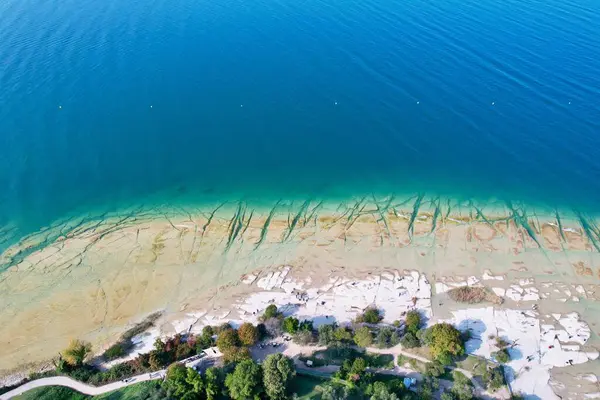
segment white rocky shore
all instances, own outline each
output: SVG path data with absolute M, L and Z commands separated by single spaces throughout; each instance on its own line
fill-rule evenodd
M 559 399 L 553 389 L 561 388 L 561 384 L 552 380 L 551 373 L 552 368 L 567 368 L 598 359 L 599 352 L 586 346 L 591 334 L 590 327 L 573 312 L 564 313 L 540 314 L 535 302 L 539 299 L 540 290 L 533 286 L 533 281 L 507 282 L 500 276 L 495 277 L 486 272 L 479 278 L 474 276 L 463 280 L 441 279 L 432 286 L 426 276 L 415 271 L 391 271 L 368 275 L 361 280 L 342 276 L 331 276 L 326 283 L 318 284 L 309 277 L 295 278 L 290 267 L 283 267 L 279 270 L 244 276 L 241 284 L 250 290 L 245 295 L 232 299 L 228 306 L 220 306 L 204 311 L 188 314 L 186 318 L 173 322 L 171 326 L 178 332 L 200 333 L 203 327 L 227 322 L 236 325 L 246 322 L 257 323 L 261 314 L 268 304 L 276 304 L 285 315 L 293 315 L 300 319 L 313 319 L 315 326 L 336 322 L 340 324 L 349 323 L 367 307 L 375 305 L 382 312 L 384 324 L 402 320 L 407 310 L 418 309 L 430 324 L 442 321 L 451 322 L 462 331 L 471 330 L 471 338 L 466 345 L 469 354 L 493 360 L 492 353 L 497 352 L 496 338 L 500 338 L 511 344 L 509 351 L 511 359 L 507 366 L 509 384 L 512 391 L 531 399 Z M 505 285 L 492 290 L 508 300 L 502 305 L 479 305 L 475 308 L 457 304 L 458 308 L 444 310 L 451 317 L 434 315 L 433 299 L 454 287 L 481 284 Z M 151 349 L 154 339 L 162 333 L 158 328 L 136 338 L 139 352 L 145 352 Z M 600 390 L 593 392 L 568 388 L 569 398 L 593 398 L 600 395 Z M 598 373 L 579 377 L 584 381 L 594 383 Z M 574 288 L 574 292 L 584 297 L 587 290 Z M 553 286 L 545 284 L 544 291 L 550 293 Z M 563 296 L 568 289 L 562 288 L 558 295 Z

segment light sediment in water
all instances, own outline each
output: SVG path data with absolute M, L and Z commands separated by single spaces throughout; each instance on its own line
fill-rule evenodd
M 421 270 L 433 279 L 437 276 L 468 275 L 485 270 L 553 281 L 593 284 L 600 283 L 600 258 L 596 248 L 597 232 L 592 220 L 566 222 L 549 217 L 540 218 L 509 207 L 492 212 L 466 208 L 441 207 L 417 197 L 410 202 L 396 205 L 389 199 L 382 201 L 361 200 L 332 207 L 316 201 L 307 201 L 294 204 L 279 202 L 269 209 L 253 209 L 244 203 L 176 214 L 140 213 L 77 223 L 69 221 L 27 238 L 4 253 L 3 262 L 10 267 L 0 275 L 0 327 L 0 343 L 9 345 L 0 346 L 0 369 L 6 370 L 30 362 L 39 362 L 53 356 L 73 338 L 89 339 L 98 349 L 116 339 L 126 326 L 157 310 L 164 310 L 168 320 L 218 302 L 233 290 L 242 275 L 258 270 L 278 268 L 285 265 L 316 277 L 325 277 L 334 271 L 363 272 L 390 269 Z

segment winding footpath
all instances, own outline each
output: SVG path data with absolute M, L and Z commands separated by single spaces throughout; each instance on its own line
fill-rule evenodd
M 160 379 L 164 378 L 166 370 L 161 370 L 151 373 L 147 373 L 132 377 L 127 379 L 127 382 L 121 381 L 115 382 L 102 386 L 97 387 L 88 385 L 65 376 L 59 376 L 39 379 L 28 382 L 4 394 L 0 395 L 0 400 L 7 400 L 15 397 L 31 389 L 48 386 L 61 386 L 68 387 L 81 393 L 94 396 L 110 392 L 132 385 L 142 382 Z

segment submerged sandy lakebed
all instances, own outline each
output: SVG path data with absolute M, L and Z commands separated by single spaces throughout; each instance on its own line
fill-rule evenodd
M 24 239 L 1 256 L 8 269 L 0 275 L 0 344 L 0 367 L 5 374 L 26 364 L 42 362 L 54 356 L 73 338 L 90 340 L 98 352 L 112 342 L 129 326 L 155 310 L 164 311 L 159 331 L 166 333 L 189 329 L 198 313 L 221 309 L 255 291 L 254 285 L 243 284 L 244 277 L 269 274 L 287 267 L 296 279 L 310 278 L 315 287 L 322 287 L 333 277 L 362 279 L 395 271 L 415 271 L 433 284 L 433 296 L 440 295 L 444 287 L 488 281 L 483 276 L 501 277 L 489 286 L 506 298 L 505 306 L 516 310 L 525 302 L 540 304 L 540 315 L 577 313 L 578 318 L 589 326 L 590 336 L 584 345 L 597 346 L 600 317 L 597 311 L 600 299 L 600 257 L 597 249 L 595 225 L 586 220 L 565 222 L 553 217 L 540 218 L 512 209 L 483 212 L 466 209 L 441 210 L 437 208 L 363 199 L 331 208 L 318 202 L 278 203 L 271 209 L 258 210 L 241 203 L 231 207 L 221 206 L 177 214 L 139 213 L 94 220 L 66 221 Z M 447 302 L 433 301 L 430 308 L 435 317 L 452 318 L 452 306 Z

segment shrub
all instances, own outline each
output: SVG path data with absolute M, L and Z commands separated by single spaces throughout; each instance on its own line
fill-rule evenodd
M 126 353 L 124 348 L 122 344 L 120 343 L 116 343 L 110 347 L 103 353 L 103 357 L 107 360 L 113 360 L 121 357 L 125 355 Z
M 82 365 L 84 361 L 91 353 L 91 344 L 88 342 L 77 340 L 71 340 L 69 345 L 63 352 L 62 356 L 69 365 L 73 367 L 78 367 Z
M 250 323 L 243 323 L 238 330 L 238 336 L 240 341 L 242 345 L 248 346 L 252 346 L 258 341 L 259 335 L 258 329 Z
M 212 337 L 215 333 L 213 326 L 208 325 L 204 327 L 203 326 L 202 335 L 210 336 Z
M 212 335 L 207 334 L 203 333 L 202 335 L 197 337 L 196 340 L 196 350 L 197 354 L 201 354 L 203 350 L 213 346 L 214 342 Z
M 502 304 L 502 298 L 497 295 L 486 288 L 480 287 L 463 286 L 461 287 L 455 288 L 448 291 L 449 297 L 456 302 L 472 304 L 476 304 L 485 301 L 491 302 L 495 304 Z
M 370 307 L 366 309 L 362 315 L 357 316 L 356 321 L 356 322 L 360 323 L 363 322 L 372 324 L 376 324 L 378 323 L 383 319 L 378 309 L 374 307 Z
M 400 341 L 400 344 L 405 348 L 412 348 L 419 347 L 420 343 L 418 339 L 413 334 L 409 332 L 404 335 Z
M 510 355 L 507 349 L 506 350 L 505 348 L 493 353 L 492 352 L 492 356 L 500 363 L 504 364 L 510 361 Z
M 291 316 L 286 318 L 283 321 L 283 331 L 290 334 L 293 334 L 297 332 L 299 325 L 299 320 L 296 318 Z
M 421 320 L 421 316 L 419 312 L 415 310 L 412 310 L 407 313 L 405 322 L 406 326 L 406 332 L 409 332 L 415 335 L 419 329 L 422 321 Z
M 226 350 L 230 348 L 239 346 L 239 339 L 238 335 L 236 331 L 230 328 L 231 329 L 226 329 L 221 331 L 218 336 L 216 342 L 217 346 L 221 352 L 225 353 Z
M 452 364 L 454 360 L 452 354 L 451 354 L 447 351 L 441 351 L 443 352 L 439 353 L 436 359 L 437 361 L 446 366 L 448 366 Z
M 367 347 L 371 345 L 373 340 L 373 338 L 370 329 L 366 326 L 364 326 L 356 330 L 353 340 L 360 347 Z

